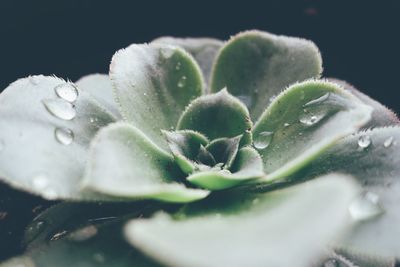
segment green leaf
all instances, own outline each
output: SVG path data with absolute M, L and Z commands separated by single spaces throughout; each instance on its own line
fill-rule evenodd
M 202 171 L 191 175 L 186 179 L 190 182 L 198 186 L 212 190 L 218 190 L 225 189 L 231 187 L 256 179 L 260 178 L 264 176 L 262 160 L 258 153 L 253 148 L 249 147 L 244 147 L 239 150 L 233 162 L 229 169 L 217 170 L 210 170 Z
M 399 150 L 400 132 L 400 127 L 391 127 L 387 128 L 377 128 L 344 138 L 295 176 L 291 179 L 310 178 L 333 171 L 352 174 L 364 188 L 369 197 L 365 199 L 365 205 L 360 206 L 361 215 L 365 214 L 364 219 L 357 215 L 358 226 L 351 233 L 347 235 L 343 245 L 352 248 L 374 255 L 377 255 L 400 258 L 400 244 L 397 237 L 400 236 L 400 211 L 398 203 L 400 203 L 400 154 Z M 366 215 L 371 214 L 370 218 Z
M 79 192 L 79 183 L 83 174 L 89 143 L 100 128 L 116 120 L 112 113 L 106 110 L 85 91 L 77 88 L 71 83 L 55 77 L 37 76 L 33 76 L 26 78 L 20 79 L 13 83 L 0 94 L 0 126 L 1 130 L 0 137 L 0 176 L 3 181 L 14 187 L 43 197 L 47 199 L 86 199 L 89 197 Z
M 253 195 L 236 195 L 228 194 L 223 197 L 208 198 L 204 203 L 198 202 L 188 206 L 176 220 L 164 214 L 159 214 L 151 219 L 137 220 L 132 220 L 125 229 L 126 236 L 130 243 L 147 255 L 160 262 L 169 266 L 205 266 L 209 267 L 218 266 L 264 266 L 285 267 L 289 266 L 308 267 L 311 261 L 321 253 L 325 245 L 337 236 L 348 222 L 347 211 L 348 204 L 357 192 L 357 188 L 352 181 L 341 175 L 333 174 L 317 181 L 288 189 L 265 194 Z
M 354 132 L 369 120 L 372 108 L 364 104 L 355 97 L 335 84 L 326 81 L 310 80 L 292 86 L 280 94 L 263 114 L 253 128 L 254 144 L 263 158 L 264 170 L 267 174 L 263 182 L 268 182 L 286 177 L 296 172 L 308 164 L 341 138 Z
M 239 144 L 242 137 L 242 135 L 231 138 L 221 138 L 213 140 L 211 143 L 206 146 L 207 151 L 208 151 L 212 154 L 214 159 L 216 163 L 221 163 L 225 164 L 222 166 L 226 169 L 229 169 L 234 161 L 239 149 Z
M 211 140 L 224 137 L 233 137 L 244 134 L 243 140 L 243 144 L 248 144 L 251 139 L 247 131 L 251 129 L 252 125 L 247 108 L 236 98 L 229 94 L 225 89 L 215 94 L 203 96 L 193 101 L 186 109 L 180 118 L 176 129 L 189 129 L 197 131 L 205 135 Z
M 202 147 L 208 144 L 208 139 L 200 133 L 194 131 L 188 130 L 179 131 L 171 132 L 163 131 L 168 143 L 169 147 L 171 151 L 174 156 L 176 162 L 184 173 L 188 174 L 192 173 L 195 169 L 195 163 L 194 161 L 198 156 Z M 201 154 L 204 156 L 204 152 Z
M 219 50 L 222 46 L 223 42 L 219 40 L 211 38 L 178 38 L 166 36 L 158 38 L 152 41 L 152 43 L 163 44 L 175 45 L 184 49 L 192 55 L 198 63 L 204 75 L 206 82 L 208 82 L 211 74 L 211 70 L 216 56 Z
M 329 81 L 333 82 L 340 85 L 345 89 L 349 91 L 357 97 L 364 103 L 374 108 L 371 116 L 371 120 L 362 128 L 366 129 L 377 127 L 381 127 L 386 126 L 395 125 L 400 123 L 399 119 L 395 113 L 387 107 L 358 90 L 355 87 L 344 81 L 336 79 L 329 79 Z
M 174 129 L 180 115 L 188 104 L 194 99 L 202 94 L 203 90 L 203 80 L 201 72 L 198 66 L 192 57 L 186 52 L 180 48 L 164 45 L 135 45 L 135 44 L 118 51 L 113 57 L 110 67 L 110 76 L 113 83 L 116 99 L 120 106 L 121 112 L 124 118 L 145 133 L 154 142 L 162 148 L 166 149 L 167 145 L 160 129 L 169 130 Z
M 75 83 L 80 89 L 88 93 L 117 118 L 122 120 L 119 110 L 118 106 L 114 99 L 112 85 L 109 76 L 105 74 L 91 74 L 82 77 L 77 81 Z
M 155 199 L 170 202 L 188 202 L 197 200 L 206 197 L 209 192 L 202 190 L 190 189 L 177 182 L 184 177 L 183 175 L 175 164 L 172 156 L 160 149 L 153 143 L 139 130 L 133 126 L 127 123 L 116 123 L 102 129 L 98 134 L 91 144 L 90 155 L 83 184 L 84 189 L 106 195 L 112 198 L 135 199 Z
M 222 47 L 215 63 L 211 80 L 211 91 L 216 92 L 226 87 L 230 93 L 241 99 L 249 108 L 252 119 L 256 120 L 262 113 L 269 104 L 270 99 L 277 95 L 286 87 L 293 83 L 314 77 L 318 77 L 322 71 L 322 62 L 320 54 L 317 47 L 310 41 L 302 39 L 290 37 L 273 35 L 265 32 L 257 31 L 246 31 L 235 36 Z
M 38 216 L 27 228 L 27 235 L 30 239 L 25 254 L 0 265 L 2 267 L 15 267 L 19 266 L 30 267 L 65 267 L 76 266 L 95 267 L 99 266 L 122 267 L 136 266 L 145 267 L 161 266 L 143 256 L 140 252 L 133 248 L 123 239 L 121 231 L 124 224 L 129 218 L 147 217 L 150 210 L 154 208 L 148 203 L 142 203 L 116 204 L 88 204 L 64 203 L 54 206 Z

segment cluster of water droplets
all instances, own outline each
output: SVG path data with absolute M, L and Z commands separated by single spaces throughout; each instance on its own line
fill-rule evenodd
M 267 148 L 271 142 L 272 141 L 273 133 L 274 132 L 266 131 L 262 131 L 264 132 L 260 132 L 254 140 L 253 143 L 255 148 L 259 150 L 262 150 Z
M 76 114 L 75 107 L 73 103 L 78 99 L 79 93 L 77 88 L 74 84 L 67 82 L 56 86 L 54 89 L 55 93 L 58 97 L 54 99 L 45 99 L 42 101 L 47 111 L 55 117 L 62 120 L 71 120 L 75 118 Z M 72 130 L 68 128 L 63 127 L 59 127 L 54 130 L 55 139 L 60 143 L 64 145 L 68 145 L 72 143 L 74 139 L 74 134 Z

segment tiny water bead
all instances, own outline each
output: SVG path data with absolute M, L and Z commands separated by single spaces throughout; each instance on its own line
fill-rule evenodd
M 76 115 L 76 111 L 73 105 L 70 103 L 62 99 L 44 99 L 42 102 L 49 113 L 56 117 L 60 119 L 67 120 L 72 120 Z
M 358 146 L 363 149 L 369 147 L 371 143 L 371 138 L 367 135 L 361 135 L 358 140 Z
M 72 130 L 67 128 L 56 128 L 55 131 L 55 137 L 58 142 L 64 145 L 69 145 L 73 142 L 74 138 L 74 134 Z
M 64 230 L 61 231 L 56 233 L 50 238 L 50 241 L 56 241 L 60 239 L 68 234 L 68 231 Z
M 301 114 L 299 118 L 300 123 L 307 126 L 311 126 L 317 123 L 322 120 L 325 116 L 325 113 L 319 113 L 315 114 L 304 112 L 306 113 Z
M 374 193 L 370 192 L 364 192 L 359 196 L 350 204 L 349 209 L 350 214 L 352 218 L 356 221 L 364 221 L 370 219 L 379 215 L 384 212 L 383 208 L 380 203 L 379 196 Z
M 186 84 L 187 77 L 186 76 L 182 76 L 179 80 L 177 85 L 179 88 L 183 88 Z
M 58 96 L 63 99 L 71 103 L 76 101 L 79 95 L 77 87 L 71 83 L 64 83 L 55 87 L 54 89 L 57 95 Z
M 181 68 L 181 62 L 177 62 L 176 66 L 175 67 L 176 70 L 180 70 Z
M 384 142 L 383 144 L 385 148 L 387 148 L 391 146 L 393 142 L 393 138 L 392 136 L 388 138 L 384 141 Z
M 254 146 L 255 148 L 260 150 L 265 149 L 268 147 L 271 141 L 273 136 L 273 132 L 266 131 L 262 131 L 264 132 L 259 133 L 255 139 L 254 140 Z

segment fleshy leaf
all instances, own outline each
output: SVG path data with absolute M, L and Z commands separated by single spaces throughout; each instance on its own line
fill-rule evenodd
M 380 127 L 400 124 L 400 120 L 394 112 L 387 107 L 358 90 L 355 87 L 344 81 L 336 79 L 329 79 L 329 81 L 333 82 L 340 85 L 345 89 L 349 91 L 361 100 L 361 101 L 370 106 L 374 109 L 372 113 L 371 119 L 363 128 L 367 129 L 375 127 Z
M 217 170 L 210 170 L 202 171 L 191 175 L 186 179 L 190 182 L 198 186 L 212 190 L 219 190 L 224 189 L 238 185 L 246 182 L 252 180 L 260 178 L 264 176 L 262 160 L 258 153 L 253 148 L 249 147 L 244 147 L 239 150 L 236 155 L 232 164 L 229 169 Z
M 221 48 L 215 63 L 211 80 L 211 92 L 216 92 L 226 87 L 230 93 L 242 100 L 248 107 L 253 120 L 257 119 L 269 104 L 270 99 L 280 93 L 283 89 L 291 84 L 311 78 L 319 77 L 322 71 L 322 62 L 320 54 L 315 44 L 310 41 L 302 39 L 290 37 L 273 35 L 265 32 L 257 31 L 246 31 L 235 36 Z
M 251 129 L 252 125 L 247 108 L 236 98 L 229 94 L 225 89 L 215 94 L 203 96 L 193 101 L 186 109 L 180 118 L 176 129 L 189 129 L 197 131 L 205 135 L 211 140 L 224 137 L 233 137 L 244 134 L 242 141 L 244 144 L 248 144 L 251 139 L 247 131 Z
M 121 234 L 122 227 L 128 218 L 147 217 L 151 206 L 145 203 L 116 204 L 91 204 L 63 203 L 52 207 L 41 214 L 29 225 L 26 232 L 30 238 L 26 252 L 21 256 L 12 259 L 0 265 L 2 267 L 56 267 L 69 267 L 73 266 L 86 267 L 96 267 L 100 266 L 119 267 L 135 266 L 140 267 L 150 267 L 161 266 L 144 256 L 137 250 L 128 245 Z
M 388 128 L 376 128 L 370 131 L 363 132 L 344 138 L 333 147 L 328 150 L 292 179 L 297 179 L 301 177 L 310 178 L 333 171 L 351 174 L 362 184 L 367 197 L 362 205 L 354 206 L 359 209 L 352 212 L 358 211 L 356 219 L 359 223 L 352 233 L 347 235 L 343 245 L 369 254 L 400 258 L 400 244 L 396 237 L 400 236 L 400 211 L 399 207 L 400 199 L 400 154 L 399 150 L 400 138 L 400 127 L 390 127 Z
M 184 49 L 192 55 L 198 63 L 204 75 L 206 82 L 208 82 L 210 77 L 212 66 L 216 56 L 219 50 L 222 46 L 223 42 L 217 39 L 209 38 L 178 38 L 167 36 L 158 38 L 152 41 L 152 43 L 163 44 L 175 45 Z
M 201 95 L 203 91 L 203 80 L 201 72 L 197 64 L 189 54 L 180 48 L 164 45 L 135 45 L 135 44 L 118 51 L 113 57 L 110 67 L 110 76 L 113 83 L 117 102 L 119 103 L 121 112 L 124 118 L 146 134 L 155 143 L 162 148 L 167 149 L 166 140 L 159 129 L 169 130 L 174 129 L 178 120 L 180 115 L 188 104 L 195 98 Z
M 267 174 L 265 182 L 287 177 L 305 166 L 342 137 L 354 132 L 369 120 L 372 108 L 364 104 L 348 92 L 336 85 L 325 81 L 312 80 L 293 85 L 279 95 L 263 114 L 254 127 L 253 131 L 254 145 L 262 156 L 264 164 L 264 170 Z
M 211 143 L 206 146 L 207 151 L 208 151 L 212 154 L 214 158 L 216 163 L 224 163 L 223 167 L 226 169 L 230 168 L 237 154 L 239 148 L 239 144 L 242 137 L 243 136 L 236 136 L 238 137 L 228 138 L 221 138 L 213 140 Z
M 188 130 L 179 131 L 171 132 L 163 131 L 168 143 L 169 147 L 171 151 L 174 156 L 176 162 L 184 173 L 188 174 L 193 172 L 195 168 L 195 163 L 194 161 L 198 156 L 202 147 L 208 144 L 208 139 L 200 133 L 194 131 Z
M 89 143 L 100 128 L 116 120 L 113 115 L 102 107 L 87 93 L 71 83 L 55 77 L 37 76 L 33 76 L 26 78 L 20 79 L 13 83 L 0 94 L 0 175 L 1 179 L 12 186 L 49 199 L 80 199 L 88 197 L 79 192 L 79 182 L 82 177 L 86 160 Z
M 218 266 L 264 266 L 285 267 L 289 266 L 308 267 L 311 261 L 320 254 L 326 244 L 334 239 L 348 222 L 347 206 L 357 192 L 357 188 L 354 183 L 340 175 L 333 174 L 317 181 L 299 186 L 266 194 L 252 195 L 236 195 L 228 194 L 223 197 L 217 196 L 206 199 L 204 203 L 198 202 L 188 206 L 186 210 L 175 219 L 162 214 L 149 219 L 131 221 L 125 229 L 125 233 L 130 243 L 143 252 L 154 259 L 169 266 L 205 266 L 209 267 Z
M 83 185 L 84 189 L 106 195 L 112 198 L 139 199 L 155 199 L 170 202 L 189 202 L 203 198 L 209 195 L 207 191 L 186 188 L 184 185 L 177 182 L 184 177 L 183 175 L 175 164 L 172 156 L 160 149 L 153 143 L 139 130 L 133 126 L 127 123 L 116 123 L 102 129 L 98 134 L 91 144 L 90 155 L 86 170 L 85 179 Z
M 103 106 L 108 110 L 112 112 L 112 113 L 116 118 L 121 119 L 121 115 L 117 104 L 114 99 L 112 85 L 109 76 L 105 74 L 92 74 L 81 77 L 75 84 L 82 90 L 87 92 Z

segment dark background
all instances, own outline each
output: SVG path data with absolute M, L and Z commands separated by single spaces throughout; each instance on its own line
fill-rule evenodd
M 145 42 L 162 35 L 185 36 L 209 36 L 225 39 L 239 31 L 250 29 L 257 29 L 269 31 L 273 33 L 307 38 L 313 40 L 320 48 L 324 61 L 324 77 L 336 77 L 346 80 L 379 101 L 400 112 L 400 104 L 397 100 L 399 95 L 399 87 L 396 82 L 399 76 L 400 42 L 395 38 L 399 35 L 400 17 L 400 1 L 393 0 L 381 1 L 337 1 L 286 0 L 276 1 L 198 1 L 148 0 L 144 2 L 132 1 L 67 0 L 63 1 L 49 0 L 0 0 L 0 88 L 4 89 L 10 82 L 30 74 L 52 74 L 73 80 L 93 72 L 107 72 L 110 59 L 115 51 L 135 42 Z
M 197 1 L 149 0 L 145 2 L 131 1 L 67 0 L 63 1 L 49 0 L 0 0 L 0 90 L 6 88 L 8 84 L 19 78 L 34 74 L 54 74 L 61 77 L 75 80 L 86 74 L 97 72 L 107 73 L 111 57 L 115 51 L 132 43 L 146 42 L 163 35 L 184 36 L 208 36 L 224 39 L 242 30 L 253 29 L 265 30 L 274 33 L 307 38 L 313 40 L 320 48 L 324 61 L 324 76 L 341 78 L 353 84 L 364 92 L 400 113 L 399 88 L 397 81 L 399 77 L 400 43 L 398 39 L 400 22 L 400 1 L 395 0 L 367 1 L 341 1 L 337 0 L 325 1 L 297 0 L 265 1 Z M 10 189 L 0 184 L 0 211 L 8 210 L 7 214 L 0 214 L 0 260 L 19 252 L 22 227 L 34 216 L 51 204 Z

